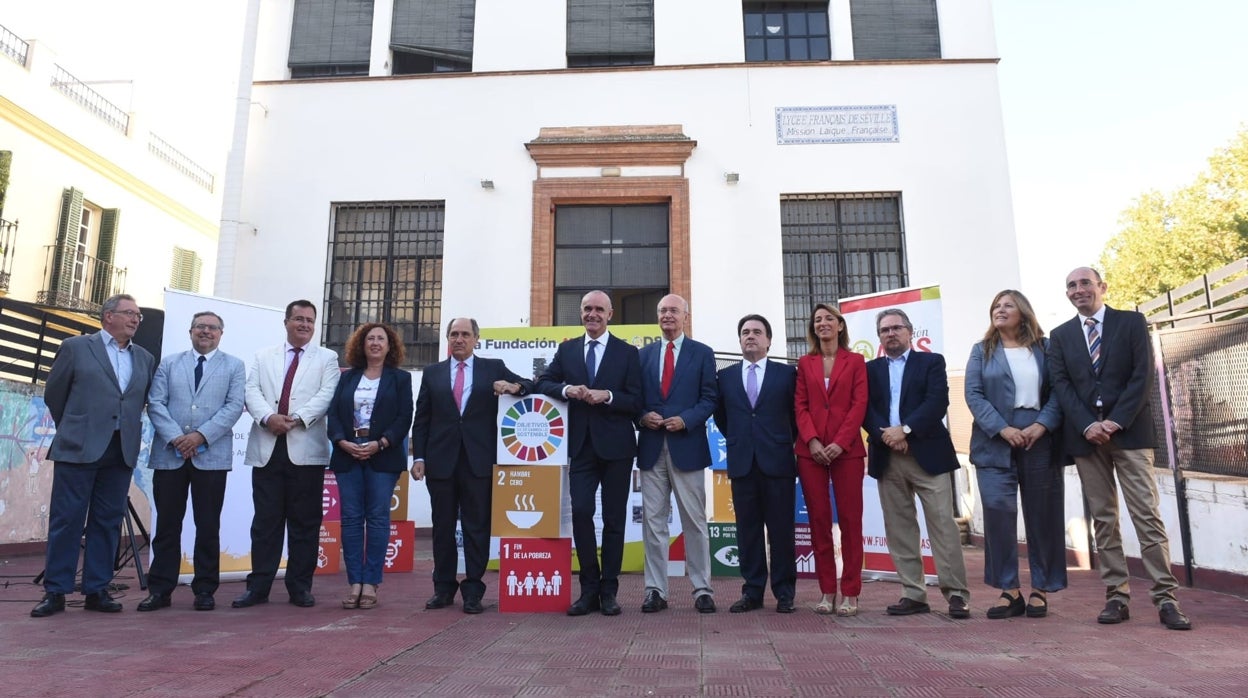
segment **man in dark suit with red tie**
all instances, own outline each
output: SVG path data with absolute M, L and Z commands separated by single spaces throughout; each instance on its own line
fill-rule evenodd
M 569 421 L 570 489 L 573 518 L 573 536 L 580 568 L 581 596 L 568 608 L 568 615 L 581 616 L 598 609 L 605 615 L 617 615 L 622 611 L 616 599 L 624 545 L 624 531 L 633 460 L 637 452 L 633 420 L 641 409 L 641 373 L 637 349 L 606 331 L 613 312 L 610 298 L 604 291 L 591 291 L 581 299 L 581 320 L 587 334 L 561 343 L 551 364 L 537 381 L 536 391 L 569 401 Z M 603 525 L 601 563 L 598 558 L 598 546 L 594 520 L 596 491 L 601 487 Z
M 732 613 L 748 612 L 763 607 L 763 595 L 769 578 L 778 613 L 793 613 L 796 578 L 795 541 L 795 438 L 794 403 L 796 370 L 790 365 L 766 359 L 773 335 L 769 321 L 761 315 L 747 315 L 737 323 L 743 361 L 718 371 L 719 398 L 714 419 L 726 442 L 728 471 L 737 521 L 737 540 L 743 584 L 741 598 L 729 607 Z M 771 550 L 770 575 L 766 548 Z
M 1097 619 L 1101 624 L 1116 624 L 1129 619 L 1129 575 L 1121 538 L 1118 507 L 1120 485 L 1140 543 L 1145 571 L 1154 582 L 1149 594 L 1159 611 L 1160 622 L 1169 629 L 1188 630 L 1192 624 L 1180 609 L 1175 594 L 1178 584 L 1170 568 L 1168 537 L 1158 509 L 1158 494 L 1153 472 L 1155 438 L 1150 401 L 1155 370 L 1146 320 L 1139 312 L 1115 310 L 1103 304 L 1107 286 L 1097 271 L 1084 266 L 1071 272 L 1066 279 L 1066 295 L 1079 314 L 1053 330 L 1048 355 L 1051 380 L 1063 414 L 1063 442 L 1068 454 L 1073 455 L 1093 520 L 1100 574 L 1106 588 L 1107 605 Z
M 452 605 L 456 591 L 461 594 L 465 614 L 483 613 L 482 599 L 486 588 L 482 579 L 489 557 L 492 487 L 491 476 L 496 457 L 498 395 L 526 395 L 534 384 L 510 371 L 502 360 L 474 356 L 474 350 L 479 338 L 479 325 L 474 318 L 455 318 L 448 323 L 447 336 L 451 357 L 424 369 L 416 403 L 412 437 L 413 462 L 410 473 L 414 480 L 425 478 L 431 501 L 434 594 L 426 603 L 426 609 L 439 609 Z M 455 530 L 457 518 L 462 526 L 466 576 L 462 582 L 457 581 L 457 552 Z

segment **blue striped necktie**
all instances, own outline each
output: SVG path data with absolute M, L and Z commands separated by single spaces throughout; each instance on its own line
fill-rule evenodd
M 1087 318 L 1084 323 L 1088 328 L 1088 334 L 1087 336 L 1090 356 L 1094 372 L 1099 373 L 1102 367 L 1101 344 L 1101 338 L 1097 328 L 1097 322 L 1095 318 Z

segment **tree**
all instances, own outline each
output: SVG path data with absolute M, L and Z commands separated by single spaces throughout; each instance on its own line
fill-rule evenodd
M 1226 147 L 1219 149 L 1210 157 L 1207 168 L 1190 184 L 1167 195 L 1154 190 L 1142 194 L 1120 217 L 1120 232 L 1108 242 L 1101 256 L 1100 263 L 1106 277 L 1112 280 L 1106 300 L 1119 307 L 1132 307 L 1248 254 L 1248 128 L 1242 128 Z

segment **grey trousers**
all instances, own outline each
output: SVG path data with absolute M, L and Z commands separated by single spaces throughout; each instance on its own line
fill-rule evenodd
M 654 468 L 641 471 L 641 488 L 643 505 L 644 577 L 647 590 L 656 589 L 665 600 L 668 594 L 669 526 L 671 494 L 675 494 L 684 536 L 687 574 L 692 582 L 695 597 L 713 593 L 710 583 L 710 558 L 705 501 L 705 471 L 701 469 L 690 471 L 677 470 L 674 466 L 665 440 Z
M 903 597 L 926 603 L 925 577 L 922 564 L 920 533 L 914 499 L 917 495 L 923 507 L 927 529 L 941 591 L 946 600 L 957 594 L 969 603 L 970 599 L 959 531 L 953 515 L 952 488 L 949 474 L 932 475 L 925 471 L 912 456 L 893 451 L 890 455 L 889 464 L 878 484 L 879 494 L 889 551 L 903 587 Z

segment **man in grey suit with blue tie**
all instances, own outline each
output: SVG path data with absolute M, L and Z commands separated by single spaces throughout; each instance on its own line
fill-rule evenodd
M 214 610 L 214 594 L 219 584 L 220 541 L 219 531 L 228 473 L 233 465 L 233 428 L 243 412 L 246 372 L 243 361 L 218 349 L 224 328 L 224 320 L 214 312 L 200 311 L 193 316 L 189 333 L 193 349 L 164 357 L 155 373 L 149 398 L 148 414 L 156 431 L 148 466 L 154 469 L 153 490 L 157 517 L 149 582 L 149 594 L 136 608 L 143 613 L 169 606 L 182 561 L 181 536 L 188 494 L 191 498 L 195 528 L 192 589 L 195 610 Z
M 113 576 L 122 518 L 126 510 L 130 483 L 140 449 L 141 419 L 155 363 L 153 355 L 131 341 L 143 317 L 134 297 L 122 294 L 110 297 L 101 306 L 101 331 L 65 340 L 59 348 L 44 388 L 44 399 L 57 428 L 47 457 L 55 463 L 53 485 L 49 506 L 49 523 L 43 598 L 31 611 L 32 617 L 46 617 L 64 610 L 66 594 L 74 590 L 80 542 L 86 534 L 82 581 L 86 610 L 112 613 L 122 611 L 122 605 L 110 597 L 107 587 Z

